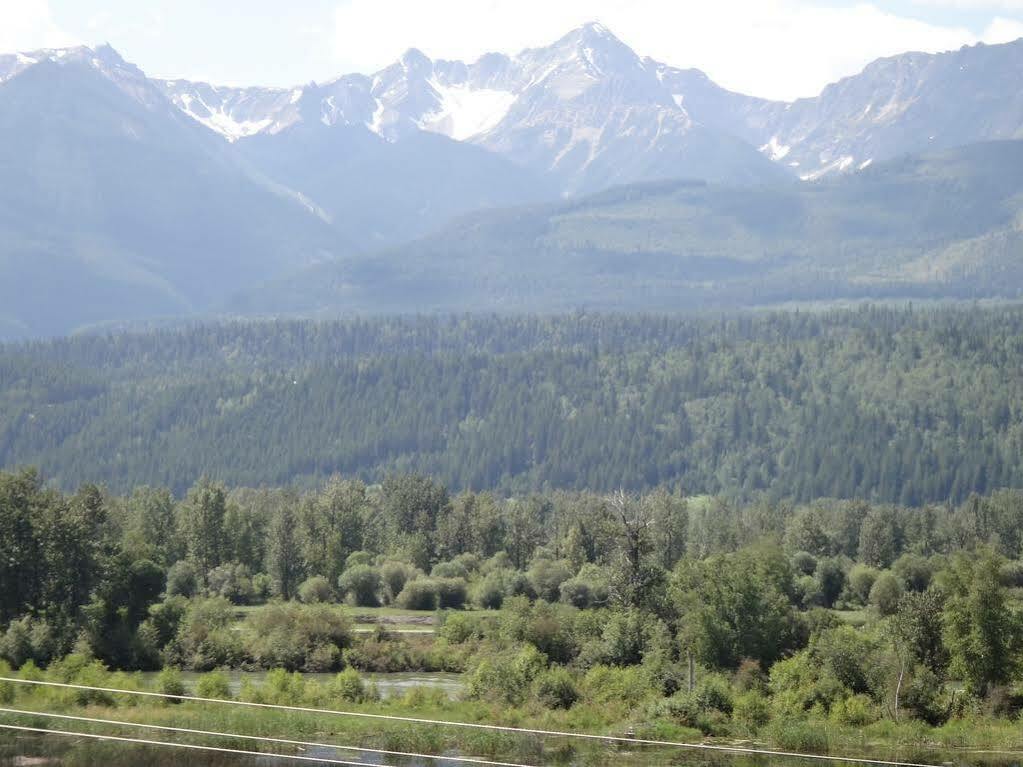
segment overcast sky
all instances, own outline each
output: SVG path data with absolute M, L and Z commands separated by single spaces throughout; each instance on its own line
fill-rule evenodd
M 432 57 L 472 59 L 489 50 L 510 52 L 547 44 L 582 22 L 599 20 L 638 52 L 681 67 L 699 67 L 725 87 L 760 96 L 786 99 L 816 94 L 827 82 L 855 73 L 874 58 L 910 50 L 943 51 L 978 42 L 1001 43 L 1023 37 L 1023 0 L 876 0 L 869 2 L 790 0 L 442 0 L 0 0 L 0 52 L 106 41 L 152 76 L 202 79 L 216 83 L 286 85 L 329 79 L 346 72 L 371 72 L 391 62 L 409 47 L 418 47 Z

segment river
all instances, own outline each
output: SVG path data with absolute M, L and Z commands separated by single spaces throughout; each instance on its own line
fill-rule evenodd
M 382 698 L 400 696 L 414 688 L 422 688 L 442 690 L 450 697 L 455 697 L 463 688 L 462 675 L 453 673 L 432 673 L 403 672 L 399 673 L 364 673 L 360 675 L 367 685 L 375 685 Z M 232 695 L 238 696 L 243 681 L 247 680 L 256 684 L 263 683 L 267 672 L 225 671 L 229 678 L 229 685 Z M 182 672 L 182 679 L 189 692 L 194 692 L 197 681 L 201 674 L 189 672 Z M 335 674 L 302 673 L 302 678 L 306 680 L 327 683 L 334 678 Z M 157 672 L 140 674 L 150 687 L 158 675 Z

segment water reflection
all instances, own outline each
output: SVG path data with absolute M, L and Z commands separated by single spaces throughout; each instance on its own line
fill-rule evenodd
M 375 685 L 383 698 L 400 697 L 413 688 L 426 688 L 444 691 L 452 699 L 463 689 L 462 675 L 453 673 L 432 673 L 400 672 L 402 673 L 364 673 L 360 675 L 366 684 Z M 250 672 L 233 670 L 225 672 L 229 679 L 229 687 L 232 694 L 237 697 L 245 680 L 255 684 L 264 683 L 267 672 Z M 193 694 L 201 673 L 183 672 L 182 678 L 189 694 Z M 334 679 L 335 674 L 302 673 L 302 679 L 309 681 L 315 681 L 326 684 Z M 150 687 L 159 674 L 155 672 L 140 674 Z

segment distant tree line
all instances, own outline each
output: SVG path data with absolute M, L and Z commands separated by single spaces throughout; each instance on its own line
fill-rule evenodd
M 123 492 L 139 484 L 161 485 L 180 495 L 201 474 L 235 485 L 293 485 L 310 489 L 337 473 L 376 484 L 389 475 L 419 472 L 440 478 L 453 490 L 488 488 L 519 496 L 559 489 L 644 492 L 661 485 L 745 499 L 843 497 L 914 506 L 932 502 L 960 503 L 972 494 L 1023 485 L 1023 311 L 1018 308 L 866 309 L 697 318 L 579 314 L 559 317 L 471 317 L 220 324 L 135 334 L 91 335 L 0 347 L 0 466 L 38 465 L 51 483 L 67 491 L 91 480 Z
M 119 497 L 87 484 L 71 496 L 45 487 L 34 469 L 0 475 L 0 656 L 18 665 L 30 660 L 44 665 L 77 649 L 118 668 L 155 668 L 171 663 L 201 670 L 241 663 L 325 671 L 349 664 L 394 670 L 372 644 L 353 650 L 350 624 L 315 605 L 344 601 L 355 606 L 394 605 L 409 609 L 504 609 L 504 621 L 520 620 L 510 631 L 555 663 L 631 665 L 656 650 L 674 663 L 733 671 L 752 661 L 761 672 L 780 667 L 801 695 L 840 694 L 813 689 L 829 666 L 847 694 L 889 695 L 895 666 L 907 684 L 930 685 L 929 706 L 943 693 L 944 679 L 957 678 L 980 697 L 1018 678 L 1023 625 L 1013 597 L 1023 585 L 1023 492 L 1012 490 L 919 508 L 825 499 L 795 506 L 763 499 L 745 504 L 660 489 L 643 495 L 557 492 L 510 499 L 485 492 L 450 493 L 441 483 L 419 474 L 390 475 L 379 487 L 336 477 L 314 491 L 234 488 L 201 479 L 179 500 L 166 489 L 141 487 Z M 250 618 L 251 633 L 231 631 L 232 606 L 268 602 L 278 605 Z M 487 623 L 456 621 L 443 630 L 453 644 L 488 635 Z M 867 609 L 883 622 L 864 632 L 836 620 L 836 612 Z M 869 664 L 881 653 L 889 673 L 878 679 Z M 589 610 L 607 613 L 597 624 L 580 617 Z M 604 635 L 607 620 L 620 635 Z

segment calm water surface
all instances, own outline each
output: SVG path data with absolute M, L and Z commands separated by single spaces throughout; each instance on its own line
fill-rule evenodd
M 437 673 L 431 674 L 412 672 L 400 673 L 365 673 L 360 675 L 366 683 L 375 685 L 383 698 L 405 695 L 410 689 L 418 687 L 441 690 L 453 698 L 463 689 L 462 675 L 452 673 Z M 265 680 L 266 672 L 228 671 L 230 689 L 233 695 L 237 695 L 244 680 L 259 684 Z M 201 674 L 188 672 L 183 672 L 182 679 L 189 692 L 194 692 L 196 684 Z M 303 679 L 314 680 L 321 683 L 329 683 L 336 675 L 330 674 L 302 673 Z M 154 672 L 141 674 L 146 683 L 152 683 L 158 675 Z

